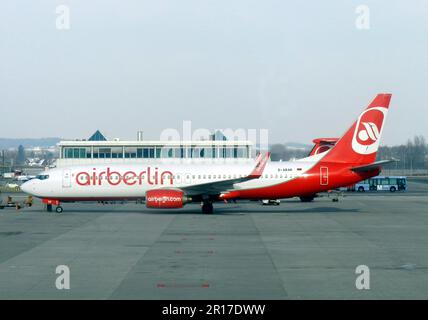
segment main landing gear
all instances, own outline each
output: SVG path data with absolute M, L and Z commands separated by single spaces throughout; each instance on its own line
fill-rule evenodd
M 207 214 L 212 214 L 213 212 L 213 206 L 212 202 L 203 202 L 201 209 L 202 209 L 202 213 Z
M 314 200 L 315 196 L 313 195 L 309 196 L 304 196 L 300 197 L 301 202 L 312 202 Z

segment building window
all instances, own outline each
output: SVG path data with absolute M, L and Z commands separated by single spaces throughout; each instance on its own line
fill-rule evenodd
M 184 149 L 179 147 L 176 147 L 171 149 L 172 151 L 172 157 L 177 158 L 184 158 Z
M 143 149 L 141 148 L 137 148 L 137 158 L 143 158 Z
M 221 158 L 235 159 L 240 158 L 248 158 L 250 150 L 248 146 L 232 146 L 224 145 L 217 147 L 208 142 L 204 145 L 200 146 L 179 145 L 171 146 L 159 146 L 155 147 L 145 146 L 108 146 L 70 147 L 62 147 L 62 157 L 66 159 L 88 159 L 92 158 L 97 159 L 104 159 L 137 158 L 141 159 L 156 158 L 200 158 L 204 159 Z
M 111 152 L 111 148 L 99 148 L 99 158 L 110 158 L 112 157 Z
M 137 148 L 135 147 L 125 147 L 125 158 L 136 158 L 137 156 Z
M 73 156 L 73 149 L 71 148 L 64 148 L 64 150 L 63 157 L 66 158 L 72 158 Z
M 247 158 L 248 156 L 247 151 L 247 147 L 237 146 L 236 145 L 233 149 L 233 158 Z
M 79 148 L 67 147 L 63 149 L 63 157 L 66 158 L 74 159 L 78 159 L 82 158 L 83 159 L 87 157 L 89 154 L 89 158 L 91 153 L 90 148 Z
M 248 148 L 245 146 L 239 146 L 241 147 L 237 147 L 237 157 L 240 158 L 248 158 Z
M 112 147 L 111 150 L 111 157 L 114 158 L 123 158 L 123 148 L 121 147 Z
M 207 148 L 195 147 L 192 148 L 188 150 L 190 150 L 190 153 L 187 154 L 190 155 L 191 158 L 205 158 L 209 157 L 208 153 L 207 152 Z
M 181 158 L 182 156 L 182 149 L 178 148 L 163 147 L 161 150 L 161 157 L 164 158 Z
M 112 147 L 111 150 L 111 158 L 115 158 L 113 159 L 119 158 L 123 158 L 123 148 L 121 147 Z
M 144 158 L 154 158 L 154 148 L 144 148 L 142 149 L 143 157 Z
M 206 147 L 202 150 L 204 150 L 204 158 L 213 158 L 213 148 L 211 147 Z
M 233 158 L 233 154 L 234 148 L 232 147 L 227 147 L 226 150 L 226 158 Z

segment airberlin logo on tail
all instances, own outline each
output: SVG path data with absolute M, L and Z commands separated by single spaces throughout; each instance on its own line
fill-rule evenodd
M 358 138 L 362 141 L 367 141 L 370 139 L 371 142 L 375 142 L 379 139 L 380 135 L 380 133 L 378 128 L 375 123 L 369 122 L 363 122 L 362 125 L 363 125 L 365 129 L 359 131 L 358 134 Z
M 354 151 L 360 154 L 366 155 L 371 154 L 377 151 L 380 143 L 380 139 L 382 131 L 383 124 L 387 113 L 387 109 L 382 107 L 376 107 L 365 110 L 358 119 L 355 129 L 352 141 L 352 147 Z

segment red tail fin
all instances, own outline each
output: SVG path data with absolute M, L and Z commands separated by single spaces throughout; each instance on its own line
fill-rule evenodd
M 391 97 L 391 94 L 378 94 L 374 100 L 370 104 L 360 115 L 357 120 L 322 160 L 322 161 L 354 163 L 359 164 L 368 164 L 375 161 L 377 151 L 379 146 L 384 124 L 386 117 Z

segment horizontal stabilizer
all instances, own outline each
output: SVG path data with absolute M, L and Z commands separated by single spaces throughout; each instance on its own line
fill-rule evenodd
M 390 160 L 383 160 L 377 161 L 373 163 L 366 165 L 355 167 L 351 168 L 352 171 L 357 172 L 364 172 L 369 171 L 380 168 L 384 165 L 390 163 L 396 162 L 399 160 L 392 159 Z

